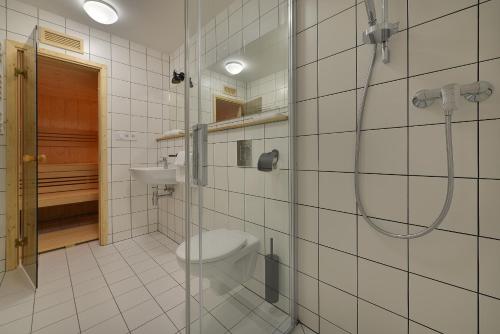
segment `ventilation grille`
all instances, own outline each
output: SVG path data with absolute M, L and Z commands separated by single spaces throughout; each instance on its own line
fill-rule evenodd
M 84 48 L 83 39 L 78 38 L 74 37 L 52 30 L 45 28 L 40 28 L 40 42 L 56 47 L 76 52 L 83 54 L 84 52 Z

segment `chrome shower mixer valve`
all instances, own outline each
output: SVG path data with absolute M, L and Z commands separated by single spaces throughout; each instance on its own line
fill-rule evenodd
M 443 108 L 445 101 L 444 102 L 445 97 L 449 102 L 449 98 L 446 98 L 447 92 L 450 93 L 449 90 L 452 86 L 457 91 L 456 96 L 457 100 L 459 96 L 463 96 L 467 101 L 475 103 L 476 102 L 482 102 L 492 95 L 494 89 L 491 83 L 484 81 L 479 81 L 469 84 L 460 85 L 456 84 L 449 84 L 439 89 L 427 89 L 418 91 L 412 99 L 412 104 L 418 108 L 424 108 L 428 107 L 438 99 L 443 99 Z

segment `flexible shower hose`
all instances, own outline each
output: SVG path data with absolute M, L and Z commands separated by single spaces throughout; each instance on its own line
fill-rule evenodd
M 367 77 L 363 90 L 362 98 L 358 113 L 358 122 L 356 130 L 355 163 L 354 177 L 355 195 L 359 211 L 368 224 L 377 231 L 387 236 L 400 239 L 414 239 L 425 235 L 431 232 L 439 226 L 446 216 L 450 208 L 452 202 L 454 186 L 454 166 L 452 140 L 452 128 L 451 124 L 452 112 L 445 112 L 445 123 L 448 177 L 447 175 L 447 192 L 445 202 L 440 213 L 431 225 L 415 233 L 404 234 L 392 233 L 380 227 L 374 223 L 367 213 L 361 198 L 360 191 L 360 165 L 361 143 L 363 121 L 365 110 L 365 106 L 368 89 L 372 74 L 377 52 L 377 45 L 373 44 L 372 54 Z

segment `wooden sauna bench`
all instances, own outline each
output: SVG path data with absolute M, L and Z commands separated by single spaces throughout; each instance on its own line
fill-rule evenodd
M 99 199 L 98 176 L 98 164 L 86 163 L 72 163 L 70 164 L 39 164 L 38 179 L 39 234 L 39 253 L 74 245 L 80 243 L 98 239 L 98 225 L 97 204 Z
M 98 168 L 97 164 L 77 164 L 39 164 L 38 179 L 38 208 L 44 207 L 53 206 L 91 201 L 95 201 L 99 199 L 98 176 Z

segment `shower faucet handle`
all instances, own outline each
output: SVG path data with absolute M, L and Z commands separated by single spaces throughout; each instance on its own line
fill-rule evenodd
M 475 103 L 483 101 L 490 97 L 493 93 L 494 89 L 493 85 L 489 82 L 485 81 L 479 81 L 468 84 L 462 85 L 457 85 L 459 90 L 459 94 L 464 97 L 467 101 Z M 442 88 L 434 89 L 426 89 L 418 91 L 412 99 L 412 103 L 415 107 L 420 108 L 426 108 L 430 106 L 435 101 L 444 97 L 443 93 L 443 89 L 451 85 L 447 85 Z

